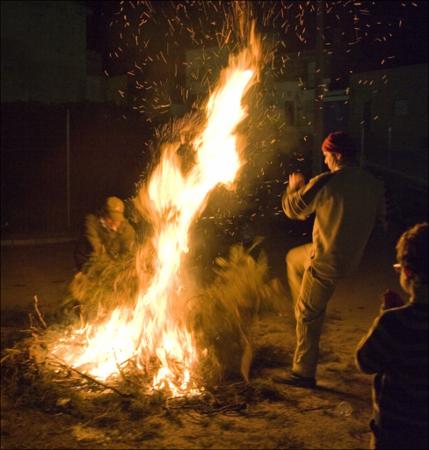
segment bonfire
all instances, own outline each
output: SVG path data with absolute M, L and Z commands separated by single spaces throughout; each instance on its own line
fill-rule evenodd
M 205 106 L 205 120 L 201 122 L 192 115 L 182 131 L 194 130 L 187 155 L 179 155 L 180 139 L 164 143 L 161 149 L 159 162 L 137 193 L 134 205 L 150 225 L 151 231 L 131 256 L 123 261 L 100 260 L 72 281 L 71 290 L 73 297 L 81 303 L 81 314 L 78 321 L 65 325 L 58 324 L 48 327 L 38 309 L 36 316 L 43 329 L 32 326 L 33 335 L 29 341 L 21 342 L 21 350 L 11 349 L 5 356 L 9 369 L 17 375 L 24 362 L 31 361 L 33 370 L 29 376 L 33 382 L 43 373 L 43 386 L 54 381 L 64 387 L 79 378 L 125 397 L 161 394 L 171 398 L 204 396 L 210 386 L 216 386 L 226 378 L 238 375 L 248 384 L 252 359 L 252 329 L 257 319 L 262 302 L 272 301 L 278 293 L 278 284 L 268 280 L 268 266 L 263 252 L 255 259 L 240 243 L 232 247 L 228 257 L 216 259 L 215 279 L 209 286 L 202 286 L 190 276 L 186 263 L 186 256 L 192 243 L 189 239 L 190 228 L 206 206 L 212 191 L 220 185 L 232 190 L 237 176 L 245 161 L 236 131 L 238 126 L 248 115 L 244 99 L 249 90 L 258 80 L 261 46 L 252 27 L 248 47 L 230 58 Z

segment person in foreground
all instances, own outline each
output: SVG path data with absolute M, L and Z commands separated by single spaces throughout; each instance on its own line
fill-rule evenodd
M 384 184 L 356 164 L 356 150 L 353 142 L 346 132 L 338 131 L 329 134 L 322 144 L 323 159 L 330 170 L 314 177 L 306 184 L 301 173 L 292 173 L 289 177 L 288 187 L 282 198 L 282 204 L 285 215 L 292 219 L 305 220 L 310 214 L 315 213 L 311 243 L 290 250 L 286 257 L 287 278 L 291 296 L 293 300 L 296 320 L 296 346 L 294 354 L 291 374 L 280 377 L 275 377 L 274 381 L 299 387 L 312 388 L 316 386 L 316 374 L 319 352 L 319 342 L 328 302 L 334 293 L 338 280 L 344 277 L 357 268 L 378 216 L 384 226 Z
M 368 333 L 359 343 L 356 353 L 356 365 L 362 372 L 375 375 L 373 387 L 373 417 L 370 423 L 372 434 L 370 447 L 377 449 L 429 449 L 428 434 L 429 427 L 428 418 L 428 287 L 428 223 L 414 225 L 401 236 L 396 246 L 397 262 L 394 266 L 399 273 L 401 287 L 409 296 L 408 302 L 404 304 L 400 296 L 391 291 L 386 292 L 379 316 L 374 321 Z
M 77 243 L 74 254 L 76 267 L 79 272 L 94 258 L 105 256 L 114 260 L 126 254 L 131 250 L 135 240 L 135 231 L 124 215 L 125 206 L 121 199 L 117 197 L 108 197 L 103 208 L 99 213 L 87 215 L 85 219 L 84 228 L 80 238 Z

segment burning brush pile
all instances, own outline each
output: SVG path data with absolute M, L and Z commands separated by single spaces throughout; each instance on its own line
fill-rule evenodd
M 268 281 L 268 265 L 263 251 L 256 260 L 241 244 L 232 247 L 227 258 L 217 258 L 214 281 L 183 301 L 181 307 L 199 359 L 189 370 L 189 380 L 187 386 L 180 377 L 185 369 L 184 362 L 168 354 L 165 360 L 172 375 L 167 382 L 157 381 L 162 373 L 162 359 L 151 354 L 144 363 L 135 355 L 124 361 L 117 359 L 113 342 L 107 342 L 99 351 L 107 354 L 110 346 L 116 370 L 105 377 L 95 373 L 89 355 L 86 363 L 68 361 L 58 350 L 84 353 L 88 346 L 87 329 L 106 325 L 105 321 L 117 308 L 93 303 L 92 293 L 97 296 L 104 292 L 107 299 L 129 294 L 133 285 L 137 293 L 138 278 L 135 271 L 104 261 L 94 265 L 88 273 L 72 282 L 72 289 L 82 288 L 82 302 L 80 318 L 75 324 L 54 323 L 48 326 L 36 303 L 30 328 L 31 336 L 21 340 L 12 348 L 6 349 L 2 361 L 3 388 L 20 404 L 37 406 L 49 411 L 74 410 L 82 417 L 93 417 L 108 397 L 111 406 L 115 401 L 130 408 L 132 414 L 144 409 L 174 404 L 191 406 L 209 413 L 244 407 L 241 400 L 256 388 L 267 389 L 267 386 L 247 386 L 254 350 L 253 338 L 257 334 L 259 314 L 274 307 L 283 294 L 275 280 Z M 102 289 L 99 285 L 99 279 L 90 278 L 95 273 L 101 273 L 101 279 L 110 280 Z M 125 277 L 131 284 L 114 284 Z M 107 278 L 114 270 L 117 278 Z M 87 324 L 83 318 L 92 318 Z
M 48 397 L 57 397 L 56 402 L 71 396 L 66 391 L 108 390 L 124 397 L 192 398 L 206 396 L 210 388 L 232 377 L 239 376 L 248 383 L 252 357 L 252 332 L 262 305 L 278 298 L 278 285 L 268 280 L 267 262 L 263 254 L 255 258 L 241 245 L 232 246 L 228 257 L 216 259 L 215 280 L 207 286 L 200 286 L 187 269 L 186 258 L 189 248 L 189 228 L 206 206 L 211 191 L 219 185 L 232 189 L 238 172 L 244 163 L 235 131 L 247 114 L 242 99 L 257 80 L 261 49 L 252 29 L 249 46 L 230 59 L 207 103 L 203 123 L 188 124 L 188 129 L 195 129 L 186 158 L 179 154 L 180 142 L 168 142 L 161 147 L 160 160 L 136 196 L 135 206 L 151 225 L 151 231 L 132 256 L 122 261 L 99 260 L 72 281 L 71 294 L 81 305 L 80 318 L 73 323 L 48 326 L 36 307 L 39 326 L 32 326 L 32 336 L 7 351 L 3 359 L 3 370 L 8 380 L 15 380 L 20 390 L 25 386 Z

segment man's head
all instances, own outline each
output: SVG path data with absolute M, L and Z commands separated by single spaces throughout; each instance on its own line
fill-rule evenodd
M 336 131 L 329 134 L 322 143 L 322 152 L 325 159 L 325 163 L 331 171 L 335 170 L 342 166 L 342 165 L 355 159 L 356 151 L 355 145 L 349 135 L 344 131 Z
M 396 246 L 396 255 L 400 270 L 400 279 L 401 285 L 408 293 L 411 285 L 416 285 L 427 284 L 428 260 L 428 232 L 429 224 L 426 222 L 415 225 L 403 233 Z
M 125 207 L 123 201 L 116 197 L 108 197 L 106 200 L 104 211 L 105 209 L 105 217 L 111 227 L 115 229 L 123 222 L 124 218 L 124 213 Z

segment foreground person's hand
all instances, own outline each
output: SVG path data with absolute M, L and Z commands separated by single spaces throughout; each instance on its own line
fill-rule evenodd
M 293 191 L 297 190 L 304 186 L 305 184 L 305 179 L 302 173 L 298 172 L 294 172 L 289 175 L 289 189 Z

